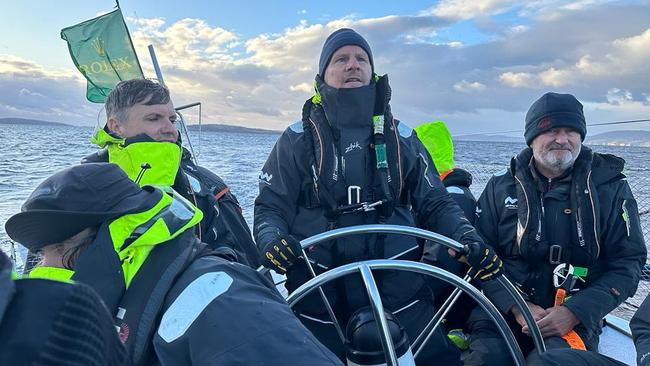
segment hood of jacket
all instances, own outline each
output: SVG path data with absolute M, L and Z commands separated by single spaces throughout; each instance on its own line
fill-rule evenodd
M 472 175 L 467 171 L 461 168 L 453 168 L 444 178 L 442 181 L 445 187 L 454 186 L 465 187 L 469 188 L 472 183 Z

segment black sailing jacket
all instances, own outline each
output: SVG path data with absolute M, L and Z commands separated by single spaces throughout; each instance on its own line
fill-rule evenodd
M 286 129 L 277 142 L 262 169 L 259 186 L 260 192 L 255 202 L 254 230 L 257 235 L 261 229 L 271 226 L 300 240 L 328 230 L 328 221 L 325 210 L 318 203 L 310 202 L 304 197 L 311 197 L 312 168 L 304 157 L 315 152 L 306 149 L 306 134 L 301 120 Z M 394 201 L 395 206 L 390 217 L 385 218 L 384 223 L 425 227 L 464 243 L 481 240 L 440 181 L 437 171 L 426 150 L 413 130 L 396 119 L 389 118 L 384 131 L 386 138 L 397 142 L 398 166 L 392 165 L 392 185 L 396 187 L 395 180 L 400 179 L 400 198 Z M 383 240 L 377 240 L 376 236 L 361 240 L 358 236 L 339 239 L 332 243 L 319 244 L 308 251 L 317 273 L 343 264 L 366 259 L 396 257 L 400 259 L 418 261 L 423 253 L 414 239 L 389 235 Z M 346 159 L 348 165 L 338 170 L 346 173 L 346 185 L 356 178 L 362 188 L 362 197 L 368 190 L 370 177 L 374 175 L 371 164 L 373 151 L 370 146 L 373 127 L 356 126 L 340 130 L 339 151 Z M 392 311 L 404 306 L 422 293 L 423 282 L 406 273 L 396 274 L 389 273 L 379 279 L 380 290 L 384 294 L 393 294 L 385 297 L 385 306 Z M 339 216 L 337 227 L 378 223 L 380 219 L 376 211 L 371 213 L 345 214 Z M 290 293 L 311 277 L 301 260 L 289 268 L 287 286 Z M 327 293 L 331 302 L 354 302 L 356 297 L 363 297 L 363 288 L 347 288 L 343 291 Z M 322 104 L 313 104 L 307 113 L 316 126 L 328 126 Z M 313 306 L 305 305 L 311 315 L 325 313 L 320 299 L 316 297 Z M 333 151 L 327 146 L 334 143 L 317 134 L 313 146 L 324 146 L 320 151 Z M 418 218 L 419 224 L 414 222 L 413 211 Z M 322 159 L 336 159 L 325 155 Z
M 552 306 L 555 289 L 552 284 L 552 271 L 555 266 L 549 263 L 549 246 L 563 243 L 562 262 L 569 261 L 572 265 L 589 268 L 586 283 L 579 285 L 582 289 L 569 298 L 565 304 L 577 317 L 588 332 L 590 337 L 599 334 L 603 317 L 635 293 L 642 267 L 646 258 L 646 249 L 639 220 L 637 205 L 623 172 L 624 160 L 613 155 L 594 153 L 584 145 L 569 175 L 560 179 L 562 186 L 548 197 L 542 193 L 531 169 L 532 150 L 528 148 L 512 159 L 509 169 L 497 173 L 489 181 L 478 202 L 476 228 L 487 243 L 496 249 L 500 257 L 504 260 L 507 277 L 521 290 L 523 295 L 531 301 L 545 307 Z M 493 300 L 502 311 L 507 312 L 515 304 L 507 295 L 499 294 Z M 542 213 L 542 203 L 555 202 Z M 551 218 L 559 218 L 556 226 Z

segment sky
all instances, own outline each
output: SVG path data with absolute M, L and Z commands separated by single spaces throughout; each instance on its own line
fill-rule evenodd
M 182 1 L 122 0 L 120 4 L 146 77 L 156 77 L 146 45 L 153 44 L 175 105 L 202 101 L 203 122 L 280 130 L 299 119 L 303 102 L 313 94 L 313 82 L 323 41 L 331 32 L 342 27 L 354 28 L 371 44 L 376 73 L 388 74 L 393 92 L 391 104 L 394 116 L 412 126 L 438 119 L 445 120 L 454 135 L 522 130 L 526 111 L 533 101 L 547 91 L 572 93 L 584 104 L 587 123 L 597 123 L 650 118 L 650 0 L 609 1 L 599 0 L 535 0 L 526 2 L 510 0 L 374 1 Z M 113 9 L 114 1 L 3 1 L 0 27 L 0 116 L 38 119 L 90 126 L 103 122 L 102 106 L 85 100 L 85 80 L 74 67 L 59 30 Z M 650 129 L 650 123 L 589 128 L 590 134 L 616 129 Z M 191 123 L 197 120 L 195 111 L 187 111 Z

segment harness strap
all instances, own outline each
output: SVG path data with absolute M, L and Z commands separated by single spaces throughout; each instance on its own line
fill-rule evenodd
M 224 195 L 230 191 L 230 189 L 231 188 L 227 187 L 217 192 L 214 196 L 216 200 L 217 200 L 221 199 Z

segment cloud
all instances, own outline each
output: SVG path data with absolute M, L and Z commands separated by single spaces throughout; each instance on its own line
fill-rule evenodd
M 503 84 L 511 87 L 528 88 L 541 88 L 546 87 L 555 88 L 576 86 L 580 84 L 597 83 L 601 84 L 606 81 L 610 83 L 636 84 L 633 80 L 642 80 L 639 86 L 650 80 L 647 76 L 650 72 L 650 66 L 647 61 L 650 57 L 650 27 L 638 34 L 595 44 L 591 47 L 584 47 L 569 57 L 577 58 L 572 65 L 560 66 L 571 60 L 568 56 L 566 60 L 557 60 L 551 63 L 559 65 L 546 68 L 540 71 L 532 72 L 504 72 L 498 78 Z M 527 68 L 533 70 L 538 69 L 539 65 L 532 65 Z
M 292 85 L 288 88 L 292 91 L 298 91 L 306 93 L 309 93 L 313 91 L 314 90 L 313 86 L 307 83 L 301 83 L 296 85 Z
M 433 15 L 438 17 L 456 20 L 465 20 L 474 18 L 480 16 L 484 16 L 496 14 L 504 12 L 520 2 L 513 0 L 442 0 L 437 5 L 422 13 L 425 15 Z
M 48 69 L 32 61 L 10 55 L 0 55 L 0 116 L 4 117 L 8 116 L 59 121 L 67 123 L 78 123 L 83 122 L 88 126 L 95 120 L 98 108 L 94 106 L 89 106 L 85 99 L 85 83 L 83 77 L 74 70 L 62 70 Z
M 22 96 L 24 96 L 40 98 L 44 98 L 46 97 L 42 94 L 37 92 L 33 92 L 25 88 L 23 88 L 19 91 L 19 95 Z
M 465 80 L 461 80 L 463 81 L 454 84 L 454 89 L 460 92 L 464 92 L 468 93 L 475 92 L 481 92 L 485 90 L 486 86 L 483 84 L 479 82 L 469 82 Z
M 514 73 L 516 72 L 506 72 L 498 76 L 500 81 L 507 86 L 514 87 L 529 87 L 531 88 L 538 87 L 538 82 L 536 76 L 530 73 L 522 72 Z
M 474 1 L 444 0 L 414 16 L 390 16 L 363 18 L 353 15 L 312 24 L 303 20 L 277 33 L 265 33 L 247 37 L 197 18 L 188 18 L 172 21 L 163 18 L 127 19 L 146 76 L 154 76 L 146 46 L 153 43 L 176 105 L 203 101 L 203 121 L 236 124 L 254 127 L 281 129 L 299 118 L 302 104 L 313 91 L 313 81 L 323 40 L 333 31 L 341 27 L 352 27 L 365 37 L 372 47 L 376 72 L 389 74 L 393 91 L 392 107 L 396 116 L 412 125 L 437 118 L 447 121 L 453 133 L 512 129 L 520 123 L 530 103 L 548 90 L 574 93 L 583 103 L 592 120 L 648 117 L 650 74 L 650 5 L 646 3 L 544 0 L 525 2 L 502 0 Z M 84 101 L 85 85 L 76 70 L 52 70 L 25 59 L 4 55 L 0 59 L 0 115 L 57 113 L 68 120 L 87 124 L 95 119 L 98 107 Z M 467 28 L 482 35 L 478 40 L 470 39 L 463 31 Z

